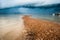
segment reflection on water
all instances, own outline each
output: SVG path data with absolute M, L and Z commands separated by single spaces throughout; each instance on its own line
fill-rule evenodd
M 59 22 L 60 24 L 60 16 L 56 16 L 48 15 L 42 15 L 38 16 L 39 15 L 33 17 L 35 17 L 36 18 L 46 20 L 57 22 Z

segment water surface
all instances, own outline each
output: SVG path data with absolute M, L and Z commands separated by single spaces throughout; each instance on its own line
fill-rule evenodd
M 14 18 L 17 19 L 18 17 L 22 15 L 32 15 L 34 18 L 45 19 L 45 20 L 50 20 L 50 21 L 60 22 L 60 16 L 54 16 L 52 15 L 53 13 L 59 12 L 59 10 L 58 11 L 56 11 L 58 8 L 24 8 L 24 7 L 19 7 L 19 8 L 17 7 L 16 8 L 6 8 L 6 9 L 0 9 L 0 20 L 3 18 L 3 19 L 14 19 Z M 3 17 L 4 17 L 4 18 Z M 7 18 L 8 17 L 8 18 Z

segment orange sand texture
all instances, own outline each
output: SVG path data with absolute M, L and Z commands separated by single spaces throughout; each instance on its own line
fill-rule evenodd
M 23 16 L 24 21 L 24 25 L 25 25 L 27 31 L 26 40 L 60 40 L 60 24 L 52 22 L 41 20 L 30 18 L 29 16 L 25 16 L 24 18 Z

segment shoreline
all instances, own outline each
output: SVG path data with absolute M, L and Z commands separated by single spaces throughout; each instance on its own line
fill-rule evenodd
M 30 40 L 31 39 L 31 40 L 53 40 L 53 39 L 59 40 L 60 37 L 60 24 L 59 23 L 51 22 L 52 21 L 42 20 L 42 19 L 37 19 L 30 16 L 28 15 L 29 16 L 25 15 L 25 16 L 21 16 L 21 18 L 19 17 L 18 19 L 14 21 L 14 19 L 12 21 L 10 20 L 7 22 L 7 20 L 5 21 L 5 23 L 7 23 L 5 26 L 3 25 L 4 27 L 2 28 L 2 31 L 1 31 L 2 33 L 0 34 L 1 35 L 0 38 L 1 38 L 1 40 Z M 10 23 L 13 23 L 14 24 L 8 25 L 8 22 Z M 7 27 L 6 25 L 8 25 Z M 4 23 L 4 22 L 3 23 Z M 6 27 L 5 26 L 6 26 Z

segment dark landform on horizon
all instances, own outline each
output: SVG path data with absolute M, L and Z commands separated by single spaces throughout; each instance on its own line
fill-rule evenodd
M 32 9 L 30 8 L 34 9 L 36 8 L 45 9 L 50 9 L 54 10 L 54 13 L 60 13 L 60 4 L 55 4 L 47 5 L 43 5 L 35 6 L 35 3 L 30 4 L 32 3 L 28 4 L 20 5 L 17 6 L 5 8 L 0 8 L 0 14 L 8 14 L 13 14 L 13 13 L 14 12 L 15 15 L 16 14 L 22 14 L 17 10 L 20 8 L 27 8 Z M 12 13 L 11 13 L 10 12 L 11 11 L 13 11 Z M 9 10 L 9 12 L 7 11 Z

